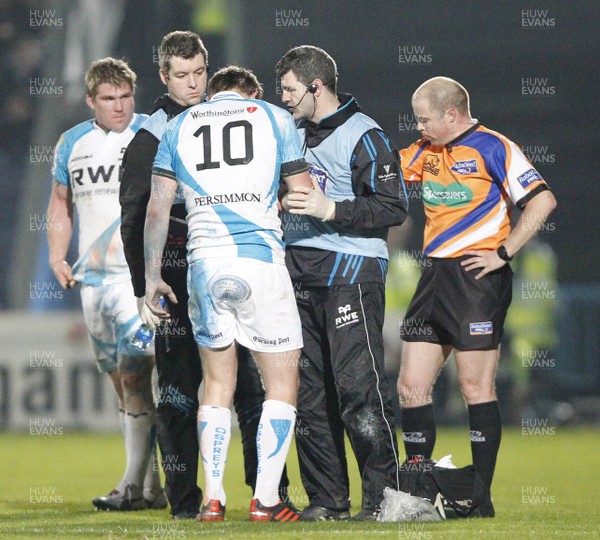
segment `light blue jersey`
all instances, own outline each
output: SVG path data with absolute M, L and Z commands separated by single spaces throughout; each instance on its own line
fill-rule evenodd
M 355 200 L 352 182 L 354 152 L 359 142 L 369 130 L 380 129 L 376 122 L 362 113 L 355 113 L 317 146 L 306 148 L 305 158 L 309 164 L 310 177 L 317 181 L 327 197 L 335 202 Z M 309 216 L 295 216 L 284 220 L 286 242 L 289 246 L 312 248 L 355 256 L 388 259 L 388 253 L 386 241 L 387 230 L 383 229 L 366 234 L 344 228 L 332 222 L 324 222 Z M 371 158 L 375 168 L 377 163 L 377 150 L 373 144 Z M 305 136 L 304 127 L 298 131 L 301 138 Z
M 73 266 L 73 278 L 83 284 L 97 286 L 124 282 L 130 280 L 130 275 L 124 254 L 120 231 L 121 211 L 119 201 L 121 161 L 126 148 L 148 115 L 134 114 L 131 123 L 121 132 L 106 132 L 92 120 L 81 123 L 62 134 L 56 147 L 52 172 L 55 181 L 69 188 L 79 219 L 79 254 L 77 262 Z
M 188 261 L 210 258 L 250 258 L 266 262 L 284 264 L 284 247 L 277 203 L 281 164 L 303 160 L 301 144 L 292 118 L 287 111 L 260 100 L 245 99 L 235 92 L 219 92 L 208 102 L 191 107 L 169 123 L 159 146 L 152 173 L 177 179 L 186 202 L 188 227 Z

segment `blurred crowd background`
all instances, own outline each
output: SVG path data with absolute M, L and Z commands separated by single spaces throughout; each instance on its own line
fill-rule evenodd
M 585 423 L 600 427 L 600 225 L 597 209 L 597 142 L 591 131 L 596 125 L 599 81 L 596 1 L 563 2 L 485 1 L 444 2 L 339 0 L 261 0 L 0 0 L 0 318 L 4 327 L 0 357 L 0 427 L 18 427 L 10 408 L 25 406 L 11 390 L 12 383 L 43 363 L 31 363 L 32 349 L 37 359 L 44 344 L 22 348 L 38 325 L 50 321 L 69 325 L 64 338 L 85 355 L 78 290 L 62 292 L 48 268 L 45 212 L 51 184 L 51 161 L 60 132 L 91 116 L 85 105 L 84 73 L 92 60 L 107 56 L 125 58 L 138 75 L 136 112 L 148 112 L 163 89 L 158 77 L 158 47 L 163 34 L 176 29 L 198 31 L 208 49 L 211 71 L 232 63 L 252 68 L 265 86 L 265 99 L 277 104 L 281 93 L 272 67 L 289 47 L 310 43 L 326 49 L 338 62 L 340 91 L 353 93 L 367 114 L 376 119 L 401 149 L 419 137 L 410 105 L 411 94 L 422 81 L 439 74 L 455 78 L 470 91 L 472 114 L 488 127 L 500 131 L 518 143 L 554 191 L 560 205 L 534 241 L 516 257 L 513 302 L 506 327 L 498 385 L 504 419 L 518 425 L 535 417 L 553 426 Z M 412 189 L 409 221 L 390 235 L 390 271 L 387 288 L 387 365 L 391 380 L 396 380 L 400 352 L 399 321 L 410 299 L 424 261 L 419 255 L 424 221 L 418 190 Z M 436 386 L 438 419 L 447 423 L 464 422 L 466 417 L 450 365 Z M 19 362 L 25 362 L 25 371 L 14 371 Z

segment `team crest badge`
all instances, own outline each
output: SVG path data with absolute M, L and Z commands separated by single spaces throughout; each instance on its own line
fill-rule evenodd
M 208 289 L 210 294 L 215 300 L 240 304 L 248 300 L 251 295 L 251 289 L 249 284 L 244 280 L 236 276 L 226 275 L 225 276 L 214 278 L 208 283 Z

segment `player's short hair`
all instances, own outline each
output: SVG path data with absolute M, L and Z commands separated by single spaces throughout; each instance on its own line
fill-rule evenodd
M 469 95 L 466 89 L 459 83 L 451 78 L 439 76 L 430 79 L 421 84 L 414 93 L 412 97 L 413 101 L 419 99 L 427 99 L 432 110 L 442 113 L 450 108 L 454 108 L 464 115 L 470 115 L 470 110 Z
M 257 90 L 257 99 L 262 99 L 263 93 L 263 86 L 258 80 L 255 74 L 249 69 L 237 66 L 228 66 L 217 71 L 211 78 L 208 83 L 208 88 L 207 92 L 210 97 L 218 92 L 237 89 L 247 94 L 251 94 Z
M 199 54 L 203 55 L 206 64 L 208 65 L 208 52 L 198 34 L 190 31 L 173 31 L 163 37 L 158 51 L 159 67 L 163 72 L 168 73 L 171 66 L 171 58 L 178 57 L 185 59 L 191 59 L 195 57 Z
M 311 84 L 315 79 L 320 79 L 325 87 L 335 94 L 337 86 L 337 79 L 338 75 L 336 62 L 328 53 L 319 47 L 307 45 L 301 45 L 288 50 L 275 66 L 276 73 L 279 79 L 292 70 L 298 81 L 307 86 Z
M 124 60 L 107 57 L 93 62 L 85 74 L 85 81 L 87 88 L 87 92 L 90 97 L 94 98 L 97 94 L 99 85 L 107 83 L 113 86 L 120 86 L 125 83 L 129 85 L 132 91 L 135 91 L 137 76 L 135 73 Z

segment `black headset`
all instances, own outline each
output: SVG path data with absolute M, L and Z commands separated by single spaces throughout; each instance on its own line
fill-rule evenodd
M 318 88 L 317 84 L 313 82 L 313 83 L 309 84 L 307 87 L 306 91 L 309 93 L 314 94 L 317 92 Z M 337 71 L 334 77 L 334 78 L 329 81 L 325 83 L 323 83 L 323 86 L 326 87 L 337 79 L 338 75 Z

